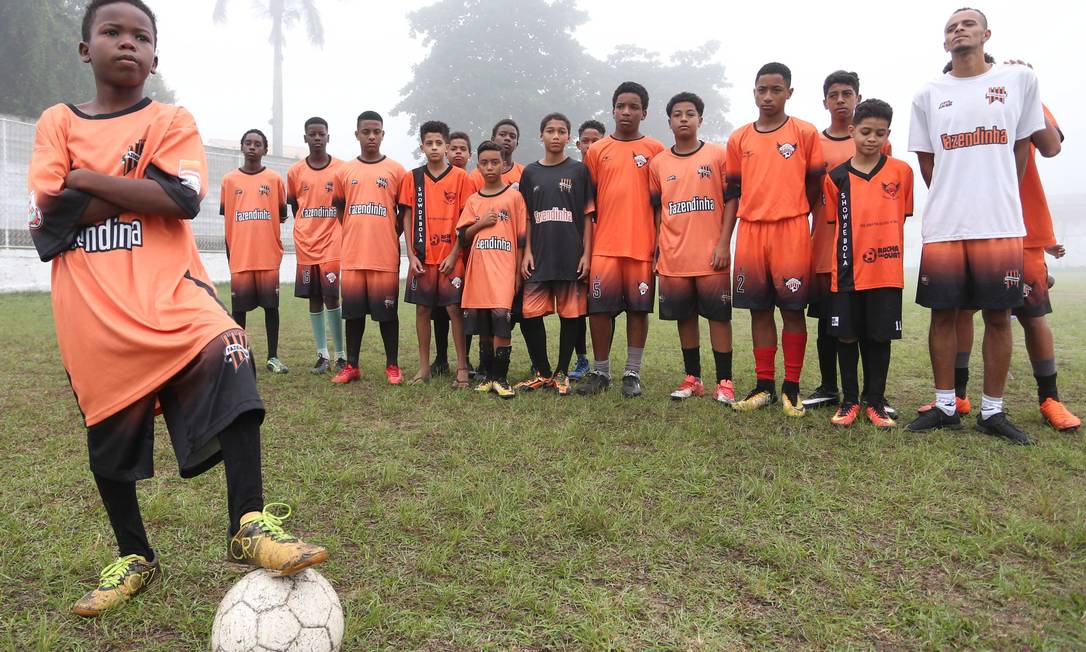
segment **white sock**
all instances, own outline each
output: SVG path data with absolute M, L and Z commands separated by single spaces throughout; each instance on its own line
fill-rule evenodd
M 336 351 L 336 360 L 345 360 L 346 358 L 345 352 L 341 351 Z
M 328 349 L 326 348 L 321 348 L 323 349 L 318 349 L 317 354 L 321 357 L 328 359 L 329 355 Z
M 1003 412 L 1003 398 L 998 396 L 998 398 L 989 396 L 986 394 L 982 394 L 981 418 L 987 419 L 998 413 Z
M 952 388 L 947 390 L 936 389 L 935 394 L 935 407 L 948 416 L 954 415 L 956 411 L 956 399 L 955 390 Z

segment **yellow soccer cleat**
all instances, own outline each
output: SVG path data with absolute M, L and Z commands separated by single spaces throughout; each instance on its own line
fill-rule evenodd
M 489 380 L 485 380 L 479 384 L 474 388 L 474 391 L 482 393 L 487 393 L 491 391 L 493 386 L 493 381 Z
M 127 555 L 116 560 L 101 572 L 98 587 L 84 595 L 73 607 L 73 613 L 83 617 L 96 617 L 104 612 L 121 606 L 129 600 L 145 590 L 160 574 L 160 568 L 157 558 L 151 561 L 140 555 Z
M 327 559 L 327 551 L 322 547 L 306 543 L 285 532 L 282 527 L 282 522 L 291 515 L 290 507 L 283 503 L 270 503 L 260 512 L 250 512 L 241 517 L 239 530 L 229 542 L 229 560 L 234 563 L 263 568 L 278 576 L 288 576 Z M 280 516 L 270 511 L 276 507 L 286 508 L 286 512 Z
M 781 398 L 784 414 L 791 417 L 803 417 L 806 415 L 806 411 L 801 401 L 798 399 L 793 403 L 791 398 L 786 394 L 782 394 Z
M 755 389 L 744 399 L 732 404 L 732 408 L 737 411 L 744 412 L 754 411 L 763 408 L 777 401 L 777 397 L 772 391 Z
M 516 398 L 516 391 L 512 388 L 509 385 L 506 381 L 492 381 L 491 391 L 501 398 L 506 400 Z

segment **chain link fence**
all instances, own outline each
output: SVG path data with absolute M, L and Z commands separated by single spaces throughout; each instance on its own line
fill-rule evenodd
M 28 212 L 27 171 L 32 153 L 35 133 L 34 123 L 17 118 L 0 116 L 0 226 L 2 233 L 0 248 L 28 248 L 33 246 L 26 225 Z M 225 251 L 223 219 L 219 214 L 221 179 L 229 172 L 239 167 L 243 163 L 241 151 L 216 147 L 207 147 L 209 186 L 199 214 L 192 224 L 199 249 L 208 252 Z M 286 182 L 287 171 L 294 160 L 267 156 L 263 160 L 265 166 L 278 172 Z M 291 254 L 294 250 L 292 235 L 293 223 L 289 221 L 281 226 L 282 240 L 286 251 Z

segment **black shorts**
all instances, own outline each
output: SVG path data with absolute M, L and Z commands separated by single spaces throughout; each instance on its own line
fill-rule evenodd
M 424 272 L 417 274 L 409 269 L 405 292 L 404 301 L 412 304 L 433 307 L 459 306 L 463 288 L 464 264 L 458 260 L 451 274 L 447 275 L 441 274 L 438 269 L 438 265 L 424 265 Z
M 1048 271 L 1044 249 L 1039 247 L 1024 248 L 1023 267 L 1023 304 L 1019 307 L 1012 310 L 1013 314 L 1020 319 L 1042 317 L 1052 312 L 1048 282 Z
M 252 311 L 259 307 L 267 309 L 275 309 L 279 307 L 279 270 L 253 270 L 231 274 L 231 311 L 235 313 Z
M 731 278 L 729 270 L 725 269 L 718 273 L 693 277 L 679 277 L 660 275 L 658 279 L 659 285 L 659 319 L 664 320 L 685 320 L 701 316 L 712 321 L 726 322 L 731 321 L 732 313 Z
M 222 459 L 218 435 L 241 415 L 256 411 L 263 420 L 264 406 L 256 388 L 255 372 L 245 332 L 235 328 L 215 338 L 185 367 L 156 392 L 143 397 L 110 417 L 87 429 L 90 468 L 94 473 L 116 481 L 133 481 L 153 477 L 153 453 L 156 398 L 160 405 L 178 464 L 181 477 L 194 477 L 213 467 Z
M 831 293 L 828 334 L 840 338 L 864 338 L 877 342 L 885 342 L 902 338 L 902 290 L 898 288 L 875 288 L 861 291 Z
M 342 290 L 342 319 L 359 319 L 369 315 L 373 321 L 382 322 L 395 321 L 398 317 L 398 305 L 399 277 L 398 272 L 369 270 L 343 270 L 341 274 Z
M 466 335 L 477 335 L 483 337 L 496 337 L 508 339 L 512 337 L 513 316 L 511 310 L 503 309 L 484 309 L 467 309 L 463 311 L 465 320 L 464 327 Z
M 831 289 L 832 285 L 832 273 L 817 273 L 811 286 L 808 298 L 809 305 L 808 306 L 807 316 L 812 318 L 823 319 L 828 319 L 832 310 L 832 304 L 831 299 L 832 293 Z
M 916 303 L 934 310 L 966 309 L 1010 310 L 1021 306 L 1024 299 L 1023 276 L 1023 247 L 1021 238 L 995 238 L 928 243 L 923 245 L 916 299 Z
M 318 264 L 297 264 L 296 273 L 294 296 L 300 298 L 320 299 L 325 298 L 338 298 L 340 293 L 340 265 L 338 261 L 334 261 Z

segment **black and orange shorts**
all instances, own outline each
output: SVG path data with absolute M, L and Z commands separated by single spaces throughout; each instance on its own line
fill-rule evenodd
M 514 320 L 512 310 L 503 308 L 497 309 L 485 308 L 469 309 L 463 309 L 464 321 L 464 331 L 466 335 L 474 335 L 482 337 L 495 337 L 507 339 L 511 339 Z
M 1035 318 L 1044 316 L 1052 312 L 1048 280 L 1048 271 L 1044 248 L 1038 247 L 1028 247 L 1023 250 L 1023 304 L 1012 311 L 1017 318 Z
M 731 278 L 730 270 L 724 270 L 718 273 L 693 277 L 659 276 L 659 318 L 663 320 L 686 320 L 700 315 L 712 321 L 730 322 L 732 309 Z
M 1023 248 L 1021 238 L 995 238 L 927 243 L 923 245 L 916 298 L 917 304 L 934 310 L 949 309 L 973 309 L 1006 310 L 1020 307 L 1024 301 Z
M 537 318 L 556 313 L 562 318 L 578 318 L 587 314 L 587 285 L 581 281 L 556 281 L 528 282 L 524 284 L 519 314 L 525 319 Z
M 652 263 L 631 258 L 593 255 L 590 264 L 589 291 L 586 310 L 590 314 L 605 314 L 616 315 L 622 312 L 652 312 L 655 296 L 655 279 Z
M 458 259 L 452 273 L 448 275 L 439 273 L 438 265 L 424 264 L 424 272 L 417 274 L 409 269 L 405 294 L 405 302 L 417 305 L 435 307 L 456 306 L 460 304 L 462 294 L 464 278 L 464 264 L 463 259 Z
M 253 270 L 231 274 L 231 310 L 235 313 L 252 311 L 258 308 L 275 309 L 279 308 L 279 270 Z
M 294 296 L 300 298 L 320 299 L 325 298 L 338 298 L 340 293 L 340 261 L 330 261 L 317 264 L 297 264 L 296 269 Z
M 233 329 L 223 333 L 207 344 L 193 360 L 155 392 L 143 397 L 87 429 L 89 457 L 92 472 L 112 480 L 128 482 L 149 478 L 154 475 L 153 455 L 156 402 L 160 406 L 182 478 L 194 477 L 213 467 L 222 459 L 218 435 L 243 414 L 254 412 L 257 419 L 263 420 L 264 408 L 256 387 L 255 372 L 245 330 Z
M 399 276 L 398 272 L 369 270 L 343 270 L 341 274 L 342 294 L 342 315 L 344 319 L 359 319 L 368 315 L 375 321 L 382 322 L 393 321 L 398 318 L 398 306 Z
M 734 281 L 733 286 L 734 307 L 755 310 L 769 310 L 775 306 L 784 310 L 802 310 L 807 306 L 811 281 L 811 240 L 809 223 L 804 215 L 769 222 L 740 220 L 733 260 Z

